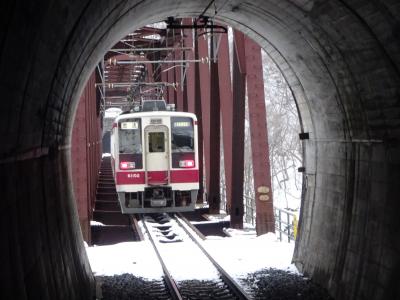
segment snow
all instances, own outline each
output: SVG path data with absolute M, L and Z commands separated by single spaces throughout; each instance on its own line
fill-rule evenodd
M 275 268 L 298 273 L 297 268 L 291 262 L 294 248 L 294 243 L 279 242 L 274 234 L 270 233 L 263 235 L 257 237 L 249 231 L 245 231 L 240 234 L 236 229 L 229 232 L 233 237 L 226 237 L 218 239 L 214 237 L 204 242 L 207 250 L 222 267 L 232 276 L 238 278 L 246 276 L 246 274 L 255 272 L 264 268 Z
M 91 220 L 90 223 L 91 226 L 106 226 L 102 223 L 97 221 Z
M 121 275 L 125 273 L 133 274 L 139 277 L 158 280 L 162 278 L 163 272 L 152 247 L 149 242 L 125 242 L 113 245 L 88 247 L 86 249 L 93 273 L 97 276 L 106 276 Z
M 240 230 L 228 229 L 229 234 L 233 237 L 219 237 L 211 236 L 201 242 L 218 263 L 230 274 L 236 278 L 244 277 L 249 273 L 266 268 L 275 268 L 298 273 L 297 269 L 291 262 L 293 251 L 294 243 L 279 242 L 275 235 L 271 233 L 257 237 L 253 230 Z M 129 242 L 106 246 L 96 246 L 86 248 L 92 270 L 96 276 L 109 276 L 127 273 L 149 279 L 161 279 L 162 271 L 149 240 L 139 242 Z M 205 279 L 214 279 L 217 275 L 214 270 L 203 268 L 205 263 L 202 259 L 191 260 L 190 256 L 196 256 L 194 252 L 199 250 L 192 245 L 178 242 L 161 244 L 162 252 L 168 268 L 176 280 Z M 182 231 L 177 236 L 187 234 Z M 157 229 L 153 228 L 157 234 Z
M 151 228 L 153 239 L 157 243 L 167 268 L 173 276 L 175 280 L 179 281 L 196 279 L 199 280 L 210 280 L 219 278 L 218 274 L 213 266 L 209 262 L 205 256 L 201 254 L 201 250 L 192 242 L 160 243 L 158 237 L 164 237 L 156 227 L 161 225 L 146 222 L 146 225 Z M 175 220 L 170 220 L 169 222 L 162 225 L 163 226 L 171 226 L 173 232 L 177 235 L 176 239 L 186 239 L 185 240 L 189 239 L 187 235 L 181 227 L 177 224 Z M 196 257 L 196 260 L 190 259 L 192 256 Z
M 106 110 L 105 109 L 105 113 L 104 118 L 113 118 L 113 119 L 115 118 L 122 113 L 122 110 L 119 108 L 117 108 L 113 107 L 115 108 L 110 108 Z
M 206 214 L 205 216 L 208 220 L 213 221 L 230 221 L 230 215 L 228 215 L 225 213 L 226 212 L 221 210 L 221 213 L 219 214 Z M 193 221 L 192 224 L 195 224 Z

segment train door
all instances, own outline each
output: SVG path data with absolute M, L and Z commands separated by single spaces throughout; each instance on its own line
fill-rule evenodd
M 146 172 L 147 184 L 152 185 L 164 185 L 168 184 L 169 180 L 169 143 L 168 128 L 165 126 L 151 126 L 146 127 L 145 131 L 146 151 Z

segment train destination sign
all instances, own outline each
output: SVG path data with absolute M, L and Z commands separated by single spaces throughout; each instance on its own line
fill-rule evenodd
M 191 126 L 191 122 L 185 121 L 181 121 L 179 122 L 174 122 L 174 127 L 189 127 Z
M 121 122 L 121 129 L 138 129 L 139 125 L 138 127 L 138 122 Z

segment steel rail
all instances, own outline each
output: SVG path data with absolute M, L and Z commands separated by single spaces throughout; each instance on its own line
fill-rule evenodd
M 130 220 L 131 222 L 131 226 L 135 234 L 139 241 L 143 241 L 144 239 L 144 237 L 138 223 L 137 217 L 138 219 L 137 215 L 129 215 Z
M 228 286 L 237 298 L 241 300 L 249 300 L 251 299 L 246 293 L 226 271 L 222 267 L 207 251 L 203 246 L 194 236 L 187 228 L 187 227 L 191 228 L 190 222 L 179 213 L 179 217 L 177 214 L 174 215 L 177 222 L 200 249 L 212 263 L 220 273 L 222 279 Z
M 141 216 L 142 222 L 145 229 L 149 237 L 151 243 L 162 266 L 162 267 L 165 277 L 164 276 L 167 285 L 170 291 L 172 299 L 177 300 L 181 300 L 183 299 L 179 291 L 175 281 L 172 277 L 167 268 L 160 254 L 149 230 L 143 217 L 144 216 Z

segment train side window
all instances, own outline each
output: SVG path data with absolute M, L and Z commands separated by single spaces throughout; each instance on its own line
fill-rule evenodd
M 149 151 L 150 153 L 163 152 L 165 152 L 165 141 L 164 132 L 150 132 L 148 133 Z

